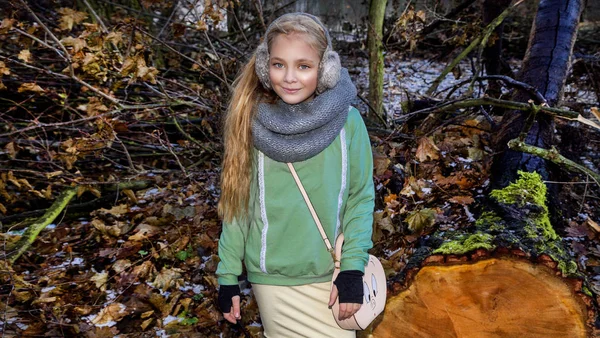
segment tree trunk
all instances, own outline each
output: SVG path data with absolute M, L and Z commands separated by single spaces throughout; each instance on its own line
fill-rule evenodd
M 398 333 L 407 337 L 587 337 L 593 330 L 595 310 L 583 275 L 550 224 L 548 208 L 545 203 L 546 187 L 537 173 L 521 173 L 520 179 L 505 188 L 493 191 L 489 196 L 496 204 L 495 211 L 483 213 L 473 227 L 454 231 L 439 231 L 423 239 L 423 245 L 411 258 L 403 275 L 392 281 L 391 293 L 403 290 L 394 296 L 389 295 L 384 314 L 374 326 L 373 337 L 395 337 Z
M 369 57 L 369 100 L 374 110 L 374 114 L 382 116 L 383 112 L 383 89 L 384 67 L 384 61 L 382 40 L 383 24 L 387 0 L 371 0 L 370 4 L 369 13 L 368 43 Z
M 561 0 L 540 0 L 538 11 L 532 27 L 530 39 L 519 80 L 535 87 L 543 94 L 550 106 L 555 105 L 560 101 L 564 84 L 569 70 L 571 53 L 576 38 L 577 26 L 582 9 L 582 0 L 565 1 Z M 529 123 L 530 114 L 517 111 L 511 111 L 504 114 L 501 124 L 501 128 L 496 138 L 496 148 L 501 152 L 496 156 L 492 170 L 492 187 L 503 187 L 515 179 L 517 170 L 540 173 L 546 180 L 549 176 L 549 172 L 545 161 L 532 155 L 507 150 L 507 142 L 525 132 L 524 142 L 542 148 L 548 148 L 553 142 L 554 125 L 551 117 L 543 114 L 532 116 Z M 512 100 L 526 102 L 530 96 L 522 91 L 518 91 Z
M 504 24 L 504 20 L 499 26 L 495 28 L 494 33 L 497 38 L 492 45 L 486 46 L 484 50 L 484 63 L 487 76 L 488 75 L 503 75 L 502 64 L 502 39 Z M 511 0 L 483 0 L 482 3 L 483 24 L 487 26 L 490 23 L 510 5 Z M 494 81 L 490 81 L 488 89 L 486 92 L 489 96 L 495 97 L 499 97 L 501 93 L 500 87 L 498 83 Z

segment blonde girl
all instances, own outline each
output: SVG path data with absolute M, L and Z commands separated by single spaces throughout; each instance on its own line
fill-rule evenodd
M 368 135 L 360 114 L 351 104 L 357 93 L 346 70 L 340 66 L 339 56 L 333 50 L 328 32 L 318 18 L 304 13 L 291 13 L 279 17 L 268 28 L 264 39 L 237 79 L 225 119 L 224 136 L 225 150 L 221 179 L 220 215 L 223 219 L 223 228 L 219 243 L 220 262 L 217 271 L 219 286 L 219 304 L 225 319 L 233 323 L 241 318 L 238 280 L 244 265 L 260 310 L 265 337 L 355 337 L 355 333 L 338 327 L 329 308 L 339 296 L 341 319 L 348 318 L 361 307 L 363 295 L 362 276 L 371 246 L 372 218 L 374 195 L 372 176 L 372 156 Z M 335 239 L 342 231 L 345 237 L 341 262 L 341 272 L 332 285 L 333 261 L 287 166 L 292 161 L 329 238 Z

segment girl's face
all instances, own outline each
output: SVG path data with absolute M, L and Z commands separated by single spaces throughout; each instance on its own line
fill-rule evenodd
M 294 33 L 290 34 L 279 34 L 272 40 L 270 51 L 269 70 L 269 74 L 272 86 L 276 94 L 285 102 L 289 104 L 297 104 L 313 98 L 316 90 L 318 79 L 318 70 L 320 59 L 319 53 L 310 45 L 306 42 L 302 34 Z

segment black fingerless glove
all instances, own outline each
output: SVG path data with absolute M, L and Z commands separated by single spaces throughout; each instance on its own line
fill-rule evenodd
M 339 300 L 340 303 L 356 303 L 363 304 L 363 282 L 362 280 L 363 272 L 356 270 L 346 270 L 348 271 L 343 271 L 339 274 L 334 282 L 338 290 Z
M 236 296 L 240 294 L 240 289 L 239 285 L 220 285 L 218 295 L 218 303 L 219 307 L 223 313 L 228 313 L 232 311 L 232 297 Z

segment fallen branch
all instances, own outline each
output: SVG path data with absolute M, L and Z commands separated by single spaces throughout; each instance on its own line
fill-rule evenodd
M 72 186 L 61 193 L 54 202 L 47 210 L 43 216 L 41 217 L 28 228 L 22 236 L 20 240 L 15 244 L 15 250 L 7 254 L 9 263 L 13 264 L 22 254 L 28 250 L 31 245 L 37 238 L 40 232 L 56 219 L 60 213 L 62 213 L 71 200 L 77 193 L 77 189 Z
M 592 170 L 585 167 L 561 155 L 556 148 L 553 147 L 549 150 L 529 145 L 518 139 L 513 139 L 508 142 L 508 147 L 513 150 L 527 153 L 550 161 L 556 164 L 563 165 L 570 169 L 576 169 L 586 174 L 592 178 L 599 187 L 600 185 L 600 175 Z
M 579 113 L 567 110 L 550 107 L 544 104 L 538 105 L 527 103 L 504 100 L 487 97 L 483 97 L 481 98 L 477 98 L 453 101 L 429 108 L 422 109 L 414 112 L 402 115 L 402 117 L 394 120 L 395 123 L 400 123 L 415 115 L 436 113 L 464 108 L 477 107 L 483 105 L 490 105 L 510 109 L 528 111 L 535 109 L 547 114 L 557 117 L 564 117 L 570 119 L 578 119 Z

